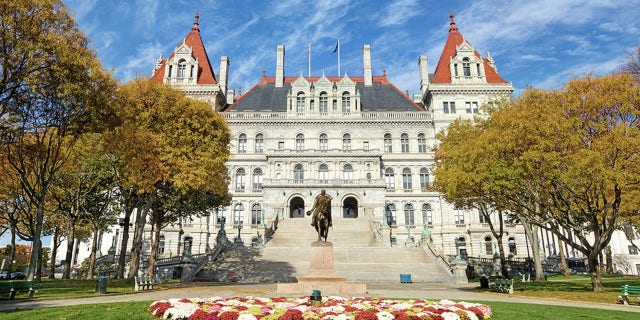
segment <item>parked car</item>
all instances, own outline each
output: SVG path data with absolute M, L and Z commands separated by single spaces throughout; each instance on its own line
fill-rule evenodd
M 0 279 L 5 280 L 7 279 L 7 271 L 0 271 Z
M 22 272 L 12 272 L 11 275 L 11 279 L 18 279 L 16 280 L 26 279 L 26 274 Z

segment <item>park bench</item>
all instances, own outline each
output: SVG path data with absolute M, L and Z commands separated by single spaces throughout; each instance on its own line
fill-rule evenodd
M 30 280 L 25 281 L 4 281 L 0 282 L 0 293 L 4 294 L 5 293 L 9 293 L 9 299 L 14 299 L 16 294 L 21 293 L 27 292 L 29 298 L 33 298 L 36 291 L 34 288 L 34 281 Z
M 513 293 L 513 283 L 514 283 L 513 279 L 495 279 L 493 289 L 497 292 L 511 294 Z
M 136 291 L 147 290 L 152 290 L 155 283 L 155 282 L 153 278 L 148 276 L 144 275 L 142 276 L 138 276 L 134 277 L 135 286 L 134 290 Z
M 631 303 L 629 298 L 634 298 L 634 302 L 640 303 L 640 286 L 636 286 L 624 285 L 621 288 L 622 295 L 619 296 L 619 299 L 621 299 L 623 303 L 623 304 L 627 305 Z

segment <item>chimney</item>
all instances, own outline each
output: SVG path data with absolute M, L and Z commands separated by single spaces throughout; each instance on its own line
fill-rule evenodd
M 420 55 L 418 61 L 420 73 L 420 89 L 423 94 L 425 90 L 428 85 L 429 81 L 428 68 L 428 59 L 426 55 Z
M 229 58 L 226 56 L 221 56 L 220 61 L 220 77 L 219 82 L 220 88 L 222 93 L 226 93 L 227 89 L 228 78 Z
M 284 81 L 284 63 L 285 49 L 284 45 L 278 45 L 277 48 L 276 70 L 276 74 L 275 87 L 283 87 Z
M 371 49 L 369 44 L 365 44 L 363 47 L 363 57 L 364 79 L 364 84 L 367 88 L 368 87 L 372 86 L 372 78 L 371 57 Z
M 233 104 L 235 101 L 235 94 L 234 90 L 230 89 L 226 91 L 226 103 L 229 105 Z

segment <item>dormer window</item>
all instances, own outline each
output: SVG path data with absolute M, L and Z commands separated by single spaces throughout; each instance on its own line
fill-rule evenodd
M 319 108 L 319 112 L 322 113 L 326 114 L 328 111 L 328 95 L 326 92 L 322 92 L 320 93 Z
M 180 78 L 184 78 L 186 75 L 186 61 L 183 59 L 181 59 L 178 64 L 178 70 L 177 77 Z
M 296 109 L 297 113 L 304 113 L 305 109 L 305 96 L 303 92 L 299 92 L 297 96 L 296 105 Z
M 351 111 L 350 108 L 350 97 L 349 92 L 344 92 L 342 95 L 342 112 L 344 113 L 348 113 Z
M 471 75 L 470 66 L 470 62 L 469 58 L 465 57 L 462 61 L 463 61 L 463 73 L 465 77 L 470 77 Z

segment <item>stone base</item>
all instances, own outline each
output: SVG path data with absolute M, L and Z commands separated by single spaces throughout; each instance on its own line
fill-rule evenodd
M 277 283 L 277 293 L 284 295 L 311 295 L 312 290 L 320 290 L 322 295 L 363 295 L 367 293 L 366 284 L 358 283 L 346 283 L 346 277 L 341 277 L 335 272 L 333 264 L 333 243 L 317 241 L 311 244 L 310 271 L 303 276 L 297 277 L 298 283 Z

